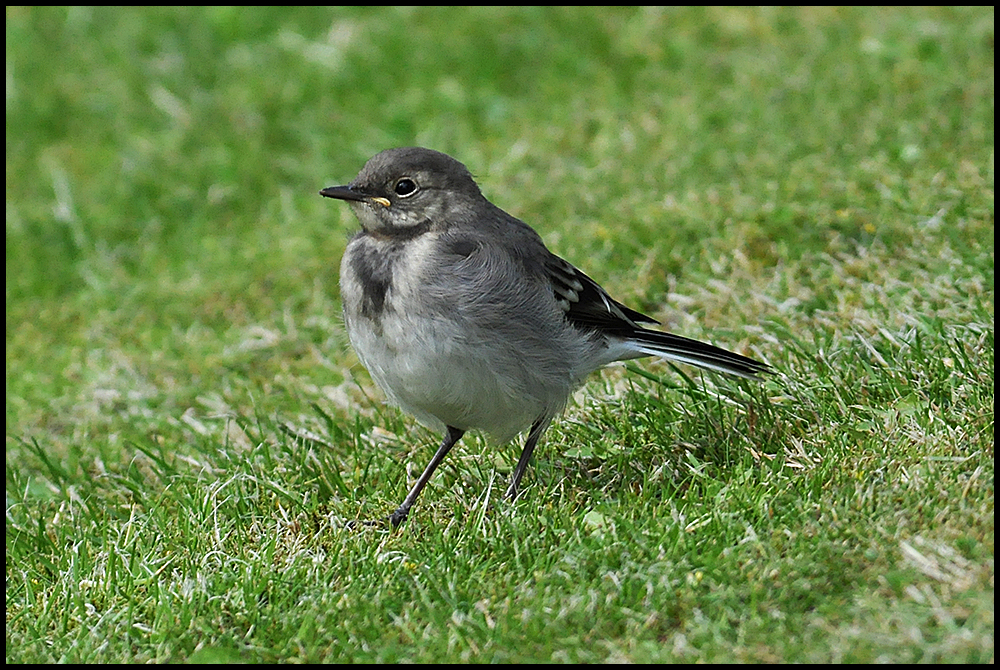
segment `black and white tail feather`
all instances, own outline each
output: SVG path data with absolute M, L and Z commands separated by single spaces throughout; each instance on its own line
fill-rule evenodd
M 749 379 L 759 379 L 761 374 L 769 372 L 770 366 L 755 360 L 703 342 L 665 332 L 643 328 L 639 323 L 658 324 L 656 320 L 624 305 L 610 297 L 604 289 L 584 273 L 560 257 L 550 253 L 546 267 L 557 300 L 571 323 L 584 330 L 596 331 L 609 338 L 611 360 L 623 360 L 645 356 L 656 356 L 710 370 Z

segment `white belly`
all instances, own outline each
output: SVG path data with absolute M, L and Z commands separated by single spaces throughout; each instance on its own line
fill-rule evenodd
M 464 430 L 482 429 L 499 441 L 507 441 L 546 412 L 549 401 L 531 390 L 522 375 L 510 374 L 509 365 L 504 375 L 498 374 L 505 364 L 495 359 L 500 352 L 457 335 L 454 323 L 446 320 L 432 320 L 421 317 L 402 318 L 398 315 L 386 315 L 381 324 L 381 333 L 370 323 L 348 321 L 350 340 L 360 359 L 376 382 L 390 400 L 414 416 L 422 423 L 439 431 L 450 425 Z

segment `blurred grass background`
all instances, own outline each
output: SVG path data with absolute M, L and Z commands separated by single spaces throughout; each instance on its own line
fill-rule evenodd
M 992 8 L 774 9 L 498 8 L 7 8 L 6 18 L 7 661 L 272 660 L 896 660 L 993 661 L 994 14 Z M 617 297 L 680 332 L 762 357 L 787 374 L 759 391 L 723 388 L 749 410 L 729 410 L 651 363 L 643 376 L 598 376 L 536 455 L 535 491 L 513 516 L 487 505 L 493 476 L 503 478 L 518 448 L 492 451 L 473 441 L 440 472 L 408 527 L 396 536 L 345 536 L 331 521 L 390 510 L 429 456 L 436 439 L 382 403 L 348 348 L 340 323 L 336 270 L 354 218 L 316 191 L 351 179 L 372 153 L 403 144 L 429 146 L 466 162 L 490 200 L 536 227 L 552 249 L 598 279 Z M 619 585 L 623 551 L 643 586 Z M 552 563 L 556 546 L 575 569 Z

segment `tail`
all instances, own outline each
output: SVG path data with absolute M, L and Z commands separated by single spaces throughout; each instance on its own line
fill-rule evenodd
M 628 338 L 628 347 L 640 355 L 651 355 L 713 371 L 737 376 L 748 379 L 759 380 L 763 374 L 772 372 L 772 368 L 768 365 L 742 355 L 734 353 L 713 345 L 669 333 L 641 328 L 636 328 Z

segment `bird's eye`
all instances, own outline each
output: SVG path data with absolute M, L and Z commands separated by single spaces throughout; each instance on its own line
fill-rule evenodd
M 396 194 L 402 197 L 406 197 L 414 194 L 417 190 L 417 184 L 412 179 L 404 177 L 395 182 L 393 189 Z

